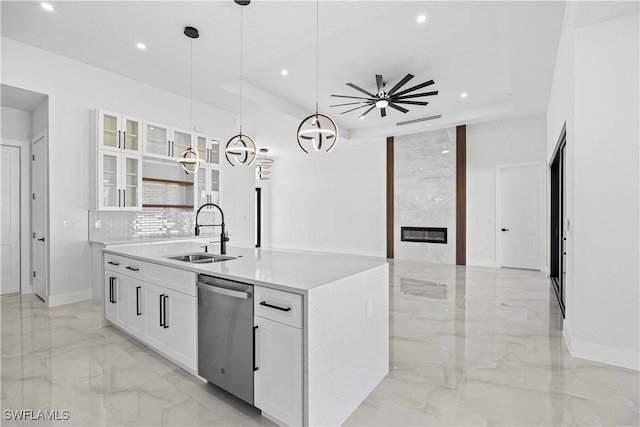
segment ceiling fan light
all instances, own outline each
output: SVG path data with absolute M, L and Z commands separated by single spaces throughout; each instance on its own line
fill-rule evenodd
M 389 101 L 385 99 L 381 99 L 377 101 L 376 101 L 375 105 L 377 106 L 375 107 L 382 109 L 382 108 L 386 108 L 389 104 Z

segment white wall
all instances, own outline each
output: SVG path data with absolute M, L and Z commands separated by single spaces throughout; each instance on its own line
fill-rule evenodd
M 563 122 L 567 120 L 567 177 L 569 233 L 567 250 L 568 254 L 565 336 L 570 353 L 575 356 L 635 369 L 639 369 L 639 312 L 640 252 L 638 219 L 640 215 L 639 154 L 639 44 L 638 13 L 575 28 L 576 17 L 581 13 L 582 4 L 568 4 L 547 117 L 548 127 L 547 156 L 551 155 Z
M 546 161 L 546 121 L 544 115 L 538 115 L 477 124 L 467 125 L 467 265 L 499 267 L 496 250 L 496 170 L 496 166 L 501 164 Z
M 89 207 L 89 185 L 96 172 L 88 170 L 89 146 L 94 143 L 90 130 L 90 110 L 102 108 L 185 128 L 189 125 L 188 99 L 61 56 L 2 37 L 2 75 L 3 83 L 49 95 L 47 115 L 46 109 L 37 114 L 39 126 L 48 122 L 49 131 L 50 189 L 50 289 L 57 301 L 65 301 L 64 294 L 79 294 L 91 288 L 90 278 L 91 260 L 88 239 L 87 211 Z M 253 246 L 253 172 L 251 168 L 233 170 L 227 176 L 225 167 L 222 189 L 225 193 L 225 211 L 233 245 Z M 235 132 L 235 115 L 194 102 L 194 123 L 198 129 L 223 138 Z M 76 230 L 63 230 L 63 221 L 72 221 L 78 225 Z
M 32 133 L 32 113 L 30 112 L 5 107 L 1 107 L 1 117 L 2 121 L 1 132 L 2 138 L 11 139 L 21 141 L 30 141 Z

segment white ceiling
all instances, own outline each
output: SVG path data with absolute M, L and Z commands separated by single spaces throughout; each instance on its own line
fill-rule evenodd
M 319 97 L 320 111 L 334 116 L 344 134 L 352 138 L 399 133 L 396 122 L 440 114 L 439 123 L 461 123 L 498 116 L 542 113 L 546 111 L 564 11 L 564 2 L 517 1 L 511 2 L 323 1 L 319 5 L 320 67 Z M 240 8 L 231 0 L 219 1 L 122 1 L 76 1 L 54 2 L 55 12 L 49 14 L 33 1 L 2 1 L 2 36 L 7 37 L 75 59 L 187 97 L 189 86 L 189 40 L 181 32 L 188 25 L 198 27 L 201 36 L 193 44 L 194 72 L 194 99 L 233 112 L 239 110 L 239 38 Z M 313 111 L 315 106 L 316 1 L 254 1 L 244 9 L 244 96 L 300 119 Z M 426 107 L 412 106 L 407 114 L 388 109 L 388 116 L 382 119 L 375 109 L 362 121 L 357 111 L 341 115 L 349 107 L 328 107 L 341 101 L 328 95 L 335 94 L 359 96 L 357 92 L 345 85 L 348 81 L 375 93 L 375 74 L 382 74 L 389 88 L 408 73 L 416 76 L 406 87 L 434 79 L 436 84 L 427 89 L 440 91 Z M 435 123 L 425 123 L 403 127 L 403 131 L 414 130 Z M 415 19 L 420 13 L 427 16 L 426 23 L 418 24 Z M 147 51 L 139 51 L 136 42 L 145 42 Z M 279 73 L 285 67 L 290 74 L 284 77 Z M 462 92 L 469 93 L 466 99 L 459 98 Z

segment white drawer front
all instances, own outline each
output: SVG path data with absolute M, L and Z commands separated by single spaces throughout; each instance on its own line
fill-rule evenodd
M 179 269 L 173 267 L 169 267 L 151 263 L 144 263 L 142 271 L 142 280 L 165 287 L 190 296 L 197 296 L 196 287 L 196 275 L 195 273 Z
M 303 328 L 303 300 L 302 295 L 256 286 L 254 286 L 254 315 L 269 319 L 301 329 Z

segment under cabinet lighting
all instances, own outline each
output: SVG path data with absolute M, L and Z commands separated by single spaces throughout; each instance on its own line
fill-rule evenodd
M 52 5 L 48 3 L 45 2 L 41 2 L 40 4 L 42 8 L 48 11 L 54 11 L 54 9 Z

